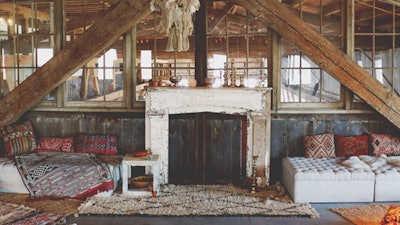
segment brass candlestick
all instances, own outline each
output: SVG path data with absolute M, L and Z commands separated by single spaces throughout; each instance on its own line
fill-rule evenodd
M 252 180 L 251 189 L 251 193 L 254 194 L 256 193 L 256 188 L 257 184 L 256 181 L 257 183 L 256 178 L 256 163 L 258 156 L 254 155 L 252 156 L 253 160 L 253 165 Z

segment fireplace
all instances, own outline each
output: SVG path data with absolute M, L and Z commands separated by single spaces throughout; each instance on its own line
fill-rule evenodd
M 258 184 L 262 186 L 268 185 L 269 181 L 270 149 L 270 88 L 219 88 L 197 87 L 191 88 L 169 87 L 160 87 L 156 88 L 148 88 L 146 95 L 146 108 L 145 137 L 146 149 L 150 149 L 155 154 L 159 154 L 160 158 L 159 174 L 160 184 L 168 184 L 168 155 L 169 115 L 179 114 L 209 112 L 226 114 L 243 115 L 247 117 L 248 125 L 247 129 L 246 166 L 246 176 L 251 177 L 253 173 L 253 165 L 255 165 Z M 257 160 L 253 163 L 253 156 L 257 156 Z

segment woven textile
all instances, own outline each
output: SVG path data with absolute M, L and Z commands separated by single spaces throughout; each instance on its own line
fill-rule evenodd
M 360 155 L 368 155 L 369 147 L 368 140 L 369 140 L 367 135 L 349 136 L 335 135 L 335 142 L 336 156 L 339 157 L 359 156 Z
M 25 225 L 42 224 L 51 225 L 62 224 L 66 224 L 66 220 L 64 216 L 61 216 L 53 213 L 40 211 L 32 208 L 21 205 L 14 204 L 2 202 L 0 202 L 0 224 L 17 225 Z
M 34 132 L 31 121 L 28 120 L 23 122 L 11 124 L 0 128 L 0 138 L 4 145 L 6 152 L 6 156 L 12 156 L 16 155 L 29 153 L 35 150 L 37 146 L 36 140 Z
M 335 152 L 334 134 L 332 133 L 328 133 L 326 134 L 321 134 L 317 135 L 305 136 L 303 138 L 305 149 L 305 157 L 308 158 L 331 158 L 336 157 Z
M 53 151 L 58 152 L 74 152 L 74 138 L 72 137 L 43 137 L 41 138 L 40 138 L 38 147 L 36 151 L 37 152 L 49 152 Z
M 79 133 L 76 138 L 76 152 L 92 153 L 96 154 L 109 155 L 116 155 L 118 151 L 117 147 L 118 143 L 118 138 L 114 135 L 106 135 L 108 134 L 100 135 L 102 134 L 96 135 L 80 133 Z
M 17 167 L 24 182 L 32 197 L 43 197 L 47 196 L 56 197 L 61 197 L 80 198 L 94 195 L 99 192 L 112 190 L 114 185 L 110 171 L 106 163 L 94 155 L 82 153 L 45 152 L 41 153 L 32 153 L 28 155 L 19 156 L 15 156 Z
M 369 133 L 370 137 L 370 141 L 372 149 L 372 154 L 375 155 L 380 154 L 384 154 L 388 156 L 400 155 L 400 137 L 396 137 L 391 135 L 385 134 L 379 134 Z

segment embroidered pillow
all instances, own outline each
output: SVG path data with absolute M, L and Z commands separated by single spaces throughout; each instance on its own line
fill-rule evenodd
M 74 141 L 73 137 L 44 137 L 40 138 L 38 146 L 36 151 L 39 152 L 74 152 Z
M 3 143 L 5 151 L 5 155 L 9 157 L 11 156 L 29 153 L 34 151 L 37 147 L 37 143 L 31 121 L 28 120 L 23 122 L 18 123 L 14 123 L 0 128 L 0 138 Z
M 388 156 L 391 156 L 400 155 L 400 137 L 397 137 L 386 134 L 380 134 L 368 133 L 370 137 L 370 142 L 372 150 L 372 155 L 384 154 Z
M 362 155 L 368 155 L 369 146 L 368 141 L 368 135 L 349 136 L 335 135 L 335 142 L 336 156 L 341 157 L 357 156 Z
M 308 158 L 331 158 L 336 157 L 335 153 L 334 134 L 332 133 L 326 133 L 328 134 L 323 134 L 308 136 L 303 136 L 304 145 L 305 149 L 305 157 Z
M 116 136 L 114 135 L 109 135 L 105 134 L 101 135 L 93 135 L 89 134 L 79 133 L 76 138 L 75 142 L 76 146 L 76 152 L 92 153 L 96 154 L 109 155 L 116 155 L 117 153 L 117 147 L 118 141 Z

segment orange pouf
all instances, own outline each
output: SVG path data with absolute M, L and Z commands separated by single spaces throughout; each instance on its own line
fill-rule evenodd
M 400 207 L 395 206 L 391 205 L 388 210 L 382 219 L 381 224 L 382 225 L 400 225 Z

